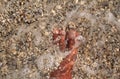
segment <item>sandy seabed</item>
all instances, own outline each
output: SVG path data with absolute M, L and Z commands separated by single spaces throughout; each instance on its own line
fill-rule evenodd
M 68 53 L 67 50 L 64 54 L 59 50 L 58 46 L 52 44 L 52 32 L 53 28 L 59 27 L 64 28 L 68 27 L 75 28 L 85 39 L 85 44 L 79 47 L 79 51 L 77 57 L 73 70 L 73 79 L 120 79 L 120 0 L 0 0 L 0 79 L 49 79 L 49 73 L 53 70 L 57 68 L 62 60 Z

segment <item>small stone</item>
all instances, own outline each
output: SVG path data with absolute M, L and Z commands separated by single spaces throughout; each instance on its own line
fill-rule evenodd
M 57 5 L 56 8 L 58 9 L 62 9 L 62 6 L 61 5 Z
M 3 63 L 1 61 L 0 63 L 0 67 L 1 67 Z
M 119 48 L 116 48 L 116 51 L 119 52 L 120 50 Z
M 55 10 L 52 9 L 51 11 L 53 14 L 54 17 L 56 14 Z
M 68 26 L 69 24 L 69 28 L 76 28 L 75 24 L 73 22 L 69 22 Z
M 120 19 L 118 19 L 118 22 L 120 22 Z
M 85 1 L 81 1 L 80 4 L 83 5 L 85 4 Z
M 74 0 L 74 1 L 77 5 L 78 1 L 78 0 Z
M 12 52 L 15 56 L 17 53 L 17 51 L 13 49 Z
M 48 36 L 49 34 L 50 33 L 46 31 L 45 34 L 45 36 Z

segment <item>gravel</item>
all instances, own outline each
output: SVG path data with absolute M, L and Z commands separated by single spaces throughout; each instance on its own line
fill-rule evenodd
M 85 39 L 85 44 L 79 47 L 79 52 L 73 70 L 73 79 L 119 79 L 120 75 L 120 0 L 1 0 L 0 3 L 0 79 L 49 79 L 49 74 L 52 70 L 57 68 L 62 60 L 69 52 L 66 51 L 65 53 L 60 51 L 59 50 L 58 46 L 52 44 L 52 32 L 53 28 L 58 27 L 65 28 L 69 26 L 77 29 Z

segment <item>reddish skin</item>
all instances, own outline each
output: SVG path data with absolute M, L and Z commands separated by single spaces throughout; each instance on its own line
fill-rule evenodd
M 53 41 L 55 41 L 55 44 L 59 44 L 59 47 L 61 51 L 65 51 L 66 48 L 71 51 L 71 53 L 65 57 L 58 67 L 59 68 L 55 70 L 50 73 L 50 79 L 72 79 L 72 70 L 74 63 L 75 62 L 77 53 L 78 47 L 74 47 L 75 43 L 75 38 L 79 35 L 75 30 L 71 29 L 69 29 L 66 33 L 64 30 L 58 29 L 54 29 L 53 32 Z M 55 40 L 59 37 L 61 38 L 57 40 L 57 41 Z
M 66 56 L 60 64 L 60 65 L 57 70 L 54 70 L 54 71 L 50 73 L 50 79 L 54 78 L 57 79 L 72 79 L 72 69 L 76 58 L 77 52 L 77 48 L 74 48 L 69 55 Z
M 65 43 L 66 35 L 65 31 L 64 31 L 60 29 L 54 29 L 53 32 L 53 42 L 54 44 L 58 44 L 61 51 L 65 51 L 66 45 Z
M 60 37 L 61 37 L 59 41 L 59 47 L 61 51 L 65 51 L 66 45 L 65 41 L 66 39 L 66 34 L 62 29 L 60 32 Z
M 75 43 L 75 38 L 79 35 L 78 32 L 77 32 L 73 29 L 71 29 L 66 32 L 64 30 L 58 29 L 57 28 L 53 30 L 53 43 L 59 45 L 59 47 L 61 51 L 65 51 L 65 50 L 67 47 L 69 51 L 70 50 L 74 47 Z
M 78 34 L 75 30 L 71 29 L 67 32 L 66 36 L 67 34 L 67 37 L 68 41 L 67 46 L 69 50 L 73 49 L 75 43 L 75 39 L 78 35 Z
M 54 30 L 53 28 L 53 43 L 56 44 L 60 41 L 58 40 L 57 39 L 59 35 L 60 37 L 60 29 L 55 28 Z

